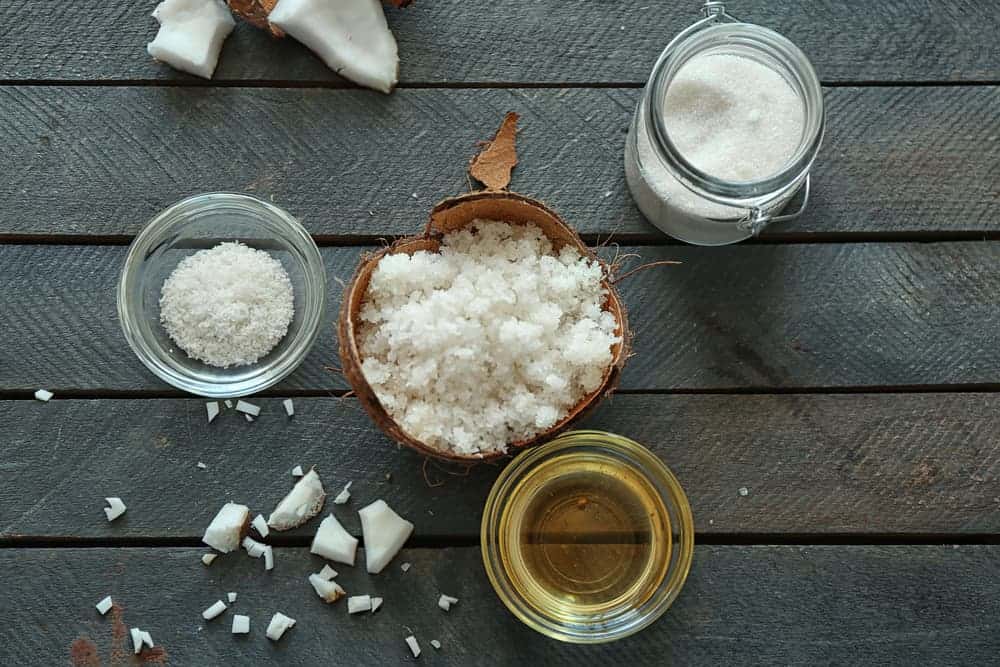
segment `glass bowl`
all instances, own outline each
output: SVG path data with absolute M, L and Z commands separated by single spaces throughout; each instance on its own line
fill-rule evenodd
M 322 258 L 313 240 L 296 219 L 276 206 L 246 195 L 223 193 L 208 193 L 190 197 L 172 205 L 152 218 L 131 244 L 118 286 L 117 309 L 124 336 L 141 362 L 162 380 L 181 390 L 209 398 L 229 398 L 249 395 L 266 389 L 287 376 L 301 363 L 315 341 L 324 318 L 326 299 L 326 276 Z M 236 240 L 255 249 L 264 250 L 281 262 L 294 288 L 294 315 L 286 334 L 271 352 L 253 364 L 226 368 L 213 367 L 191 358 L 173 342 L 160 322 L 159 300 L 163 283 L 184 257 L 224 242 Z
M 516 457 L 499 476 L 486 500 L 481 529 L 482 554 L 487 575 L 502 602 L 520 620 L 538 632 L 561 641 L 585 644 L 607 642 L 625 637 L 645 628 L 662 615 L 676 599 L 688 575 L 693 555 L 694 531 L 689 503 L 677 479 L 663 463 L 647 449 L 628 438 L 600 431 L 572 431 Z M 585 519 L 584 512 L 596 512 Z

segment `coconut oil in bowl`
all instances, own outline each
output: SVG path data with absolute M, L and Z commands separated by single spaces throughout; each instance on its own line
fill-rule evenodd
M 679 593 L 689 570 L 693 549 L 693 527 L 689 505 L 680 484 L 663 463 L 640 444 L 620 436 L 597 431 L 573 431 L 516 458 L 501 475 L 490 494 L 483 519 L 482 546 L 486 571 L 501 600 L 518 618 L 537 631 L 560 640 L 578 643 L 606 642 L 638 632 L 664 613 Z

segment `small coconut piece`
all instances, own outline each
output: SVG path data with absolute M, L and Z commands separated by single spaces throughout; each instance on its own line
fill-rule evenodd
M 248 414 L 244 414 L 246 421 L 251 423 L 254 421 L 254 417 Z
M 382 7 L 378 0 L 280 0 L 269 14 L 269 21 L 316 53 L 333 71 L 359 84 L 388 94 L 397 84 L 399 62 L 396 40 L 388 27 Z
M 307 578 L 318 596 L 326 602 L 331 603 L 335 602 L 346 595 L 346 591 L 341 586 L 335 582 L 324 578 L 319 574 L 313 573 Z
M 441 594 L 438 601 L 438 605 L 442 610 L 446 611 L 450 610 L 451 605 L 459 603 L 459 599 L 454 597 L 443 594 Z
M 205 620 L 210 620 L 215 618 L 221 614 L 227 609 L 227 605 L 220 600 L 219 600 L 203 611 L 202 615 Z
M 273 547 L 269 545 L 265 547 L 263 555 L 265 563 L 265 570 L 270 571 L 274 569 L 274 564 Z
M 345 504 L 350 499 L 351 495 L 349 490 L 353 482 L 349 481 L 335 498 L 333 502 L 336 504 Z
M 361 595 L 359 596 L 352 596 L 348 598 L 348 613 L 353 614 L 371 611 L 372 605 L 371 597 L 368 595 Z
M 383 601 L 383 597 L 371 597 L 371 612 L 374 613 L 382 605 Z
M 409 648 L 414 658 L 418 658 L 420 654 L 420 648 L 416 638 L 412 635 L 405 637 L 405 641 Z
M 469 172 L 471 176 L 486 186 L 487 190 L 503 190 L 509 185 L 512 170 L 518 161 L 516 151 L 516 138 L 518 114 L 514 112 L 508 112 L 493 139 L 485 145 L 478 155 L 474 157 L 470 165 Z
M 160 27 L 154 40 L 146 46 L 150 56 L 175 68 L 208 79 L 212 77 L 223 43 L 235 26 L 235 22 L 226 7 L 218 0 L 165 0 L 156 7 L 152 15 L 159 23 Z
M 103 509 L 109 522 L 114 521 L 125 513 L 127 508 L 121 498 L 115 497 L 104 498 L 109 505 L 109 507 Z
M 439 650 L 441 649 L 441 644 L 439 640 L 434 639 L 430 641 L 430 643 L 434 649 Z
M 207 468 L 206 464 L 204 463 L 199 461 L 198 463 L 197 461 L 196 467 L 203 470 Z
M 410 562 L 405 562 L 401 564 L 400 568 L 405 574 L 412 566 Z
M 224 403 L 225 407 L 231 409 L 233 406 L 233 404 L 231 400 L 225 400 Z
M 397 514 L 382 500 L 378 500 L 358 511 L 362 526 L 362 532 L 365 545 L 366 565 L 368 573 L 377 574 L 394 558 L 412 533 L 414 525 Z
M 250 617 L 245 615 L 235 614 L 233 618 L 231 633 L 234 634 L 248 634 L 250 631 Z
M 146 631 L 140 631 L 141 635 L 142 643 L 144 644 L 149 648 L 154 648 L 154 643 L 150 633 Z
M 217 401 L 206 402 L 206 407 L 207 413 L 208 423 L 211 423 L 218 415 L 220 411 L 219 405 Z
M 241 537 L 245 532 L 249 523 L 249 510 L 247 506 L 229 502 L 222 507 L 207 528 L 202 541 L 209 546 L 222 553 L 228 553 L 239 548 Z
M 325 564 L 321 571 L 316 575 L 327 581 L 334 579 L 338 576 L 338 572 L 331 567 L 327 564 Z
M 266 630 L 266 634 L 267 638 L 273 641 L 278 641 L 288 629 L 293 627 L 296 623 L 295 619 L 289 617 L 277 611 L 272 618 Z
M 138 628 L 131 628 L 130 631 L 131 638 L 133 645 L 134 650 L 134 654 L 138 655 L 141 651 L 143 642 L 142 635 L 142 631 Z
M 104 598 L 98 602 L 95 606 L 97 610 L 101 615 L 105 615 L 109 611 L 113 605 L 112 599 L 110 595 Z
M 245 536 L 242 542 L 242 546 L 250 557 L 257 558 L 263 556 L 268 545 L 257 541 L 248 536 Z
M 325 558 L 350 565 L 354 565 L 358 540 L 349 534 L 332 514 L 322 520 L 313 541 L 310 551 Z
M 236 405 L 236 410 L 253 417 L 259 416 L 261 409 L 259 406 L 242 400 L 239 400 Z
M 47 390 L 43 389 L 39 389 L 35 391 L 34 396 L 37 400 L 44 402 L 48 402 L 54 395 L 53 393 Z
M 207 553 L 201 556 L 201 560 L 204 565 L 207 566 L 211 565 L 216 558 L 217 558 L 217 554 L 213 553 Z
M 297 477 L 302 477 L 304 474 L 302 467 L 300 465 L 296 465 L 291 471 L 292 476 Z
M 320 512 L 324 504 L 326 495 L 320 479 L 314 468 L 309 470 L 295 485 L 291 491 L 281 500 L 269 517 L 267 522 L 269 527 L 278 531 L 287 530 L 302 525 Z
M 283 404 L 284 408 L 288 417 L 293 417 L 295 413 L 294 408 L 293 399 L 284 399 Z
M 263 515 L 259 514 L 252 520 L 252 526 L 262 538 L 266 538 L 269 533 L 267 522 Z
M 228 592 L 227 596 L 229 603 L 235 603 L 237 599 L 238 596 L 236 592 Z

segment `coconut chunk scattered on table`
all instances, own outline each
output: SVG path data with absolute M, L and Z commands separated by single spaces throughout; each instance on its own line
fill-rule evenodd
M 239 548 L 241 539 L 249 524 L 249 508 L 245 505 L 229 502 L 222 507 L 206 529 L 202 542 L 222 553 L 228 553 Z
M 405 641 L 409 648 L 414 658 L 419 657 L 421 651 L 418 643 L 416 639 L 413 635 L 405 637 Z
M 333 579 L 338 576 L 338 572 L 331 567 L 327 564 L 323 564 L 325 565 L 317 575 L 321 578 L 328 581 Z
M 348 502 L 351 496 L 351 495 L 349 490 L 353 482 L 349 481 L 338 494 L 334 499 L 334 504 L 344 504 Z
M 355 559 L 358 540 L 349 534 L 332 514 L 323 519 L 312 542 L 310 552 L 331 560 L 353 566 Z
M 142 632 L 139 628 L 131 628 L 130 631 L 131 639 L 133 644 L 134 654 L 138 655 L 141 651 L 143 643 Z
M 253 520 L 251 525 L 262 538 L 266 538 L 269 533 L 267 522 L 263 515 L 258 514 Z
M 278 504 L 268 518 L 267 523 L 270 528 L 279 531 L 287 530 L 302 525 L 321 511 L 325 501 L 326 495 L 320 479 L 314 468 L 307 473 L 298 480 L 293 488 Z
M 266 630 L 266 634 L 267 638 L 273 641 L 278 641 L 288 629 L 292 628 L 296 624 L 296 620 L 277 611 L 272 618 Z
M 295 413 L 293 399 L 285 399 L 282 403 L 288 417 L 293 417 Z
M 409 570 L 412 566 L 410 562 L 403 562 L 400 567 L 401 571 L 405 573 L 409 571 Z
M 383 602 L 383 597 L 371 597 L 371 611 L 372 613 L 376 612 Z
M 443 594 L 441 594 L 438 601 L 438 607 L 445 611 L 449 611 L 451 606 L 458 603 L 459 599 L 454 597 Z
M 197 461 L 196 467 L 203 470 L 207 468 L 206 464 L 200 461 L 198 463 Z
M 259 416 L 261 409 L 259 406 L 239 399 L 236 405 L 236 410 L 250 416 L 255 417 Z
M 156 7 L 152 15 L 161 24 L 154 40 L 146 46 L 150 56 L 175 68 L 207 79 L 211 78 L 216 67 L 223 43 L 236 24 L 230 13 L 220 0 L 165 0 Z
M 359 596 L 352 596 L 348 598 L 347 608 L 349 614 L 353 614 L 371 611 L 371 597 L 368 595 L 361 595 Z
M 235 614 L 232 623 L 231 634 L 248 634 L 250 631 L 250 617 L 245 615 Z
M 304 474 L 302 467 L 300 465 L 296 465 L 291 471 L 292 476 L 298 477 L 302 477 Z
M 219 599 L 213 604 L 202 612 L 202 615 L 205 620 L 210 620 L 215 618 L 222 614 L 227 609 L 227 605 Z
M 273 547 L 269 545 L 266 546 L 263 554 L 265 565 L 265 570 L 269 571 L 273 570 L 274 566 L 274 562 Z
M 44 389 L 39 389 L 34 392 L 34 397 L 38 400 L 44 402 L 48 402 L 54 395 L 52 392 Z
M 346 591 L 338 584 L 334 581 L 325 579 L 317 573 L 309 575 L 308 580 L 318 596 L 326 602 L 331 603 L 335 602 L 346 595 Z
M 202 555 L 201 560 L 204 565 L 207 566 L 211 565 L 213 561 L 217 558 L 217 554 L 213 553 L 209 553 Z
M 127 508 L 121 498 L 117 497 L 104 498 L 110 507 L 104 508 L 107 519 L 110 522 L 114 521 L 125 513 Z
M 208 423 L 210 423 L 217 417 L 220 412 L 219 405 L 217 401 L 212 401 L 210 402 L 206 402 L 206 407 Z
M 440 641 L 439 641 L 435 639 L 430 641 L 430 643 L 435 650 L 440 650 L 442 645 Z
M 150 633 L 147 631 L 141 631 L 142 643 L 149 648 L 154 648 L 154 643 Z
M 378 574 L 394 558 L 412 533 L 414 525 L 397 514 L 382 500 L 378 500 L 358 511 L 362 526 L 362 532 L 365 545 L 366 565 L 368 573 Z
M 253 558 L 259 558 L 264 555 L 267 545 L 263 543 L 259 542 L 248 536 L 244 537 L 241 545 L 246 551 L 248 555 Z
M 105 615 L 109 611 L 113 605 L 113 601 L 110 595 L 104 598 L 98 602 L 95 606 L 97 610 L 101 615 Z
M 236 592 L 230 592 L 227 594 L 227 598 L 230 604 L 236 602 L 238 595 Z

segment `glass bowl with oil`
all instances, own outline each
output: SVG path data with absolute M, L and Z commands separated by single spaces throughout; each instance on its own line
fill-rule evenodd
M 601 643 L 628 636 L 648 626 L 667 610 L 679 594 L 689 571 L 693 554 L 694 528 L 689 504 L 680 483 L 663 462 L 635 440 L 600 431 L 573 431 L 521 454 L 500 474 L 487 499 L 481 530 L 482 551 L 486 572 L 500 599 L 516 617 L 535 630 L 556 639 L 574 643 Z

